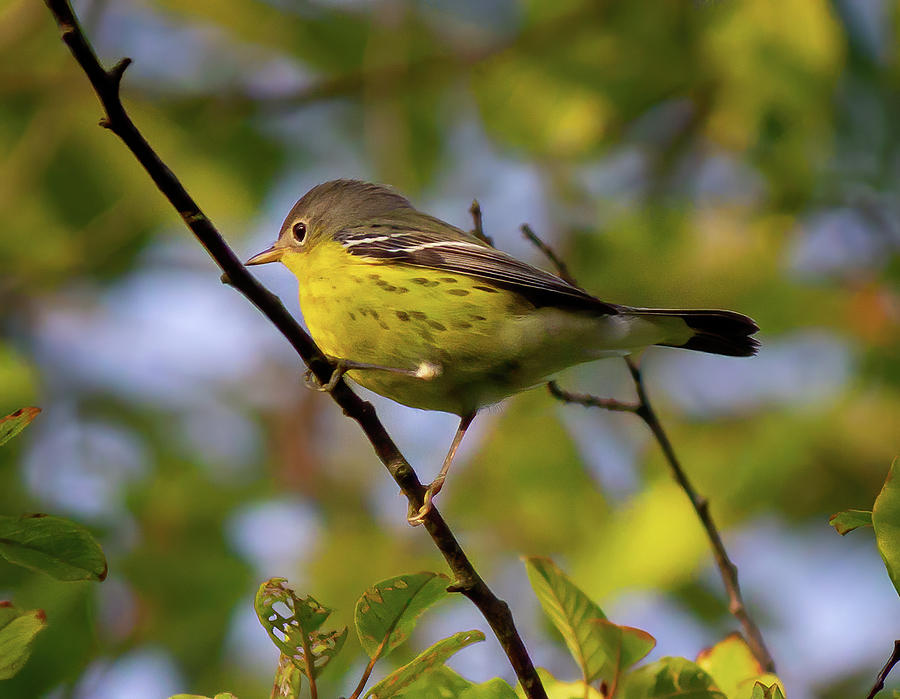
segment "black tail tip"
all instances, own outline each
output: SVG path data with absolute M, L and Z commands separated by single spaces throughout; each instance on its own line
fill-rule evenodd
M 728 356 L 744 357 L 757 355 L 761 342 L 750 336 L 759 330 L 758 325 L 749 317 L 733 311 L 717 310 L 695 310 L 693 311 L 683 311 L 677 314 L 696 333 L 686 342 L 679 345 L 669 345 L 697 351 Z
M 696 334 L 685 343 L 677 346 L 682 348 L 709 353 L 728 356 L 743 357 L 753 356 L 757 354 L 761 345 L 757 339 L 747 336 L 725 336 L 701 332 Z

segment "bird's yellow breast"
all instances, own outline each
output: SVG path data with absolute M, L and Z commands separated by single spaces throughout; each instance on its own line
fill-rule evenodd
M 377 370 L 348 371 L 348 376 L 361 385 L 391 399 L 413 407 L 450 412 L 463 415 L 535 384 L 563 368 L 596 358 L 597 316 L 549 307 L 537 308 L 520 295 L 475 277 L 350 255 L 337 241 L 321 241 L 304 250 L 287 252 L 281 260 L 298 278 L 300 306 L 309 331 L 321 350 L 331 357 L 414 371 L 426 362 L 438 368 L 439 374 L 428 380 Z

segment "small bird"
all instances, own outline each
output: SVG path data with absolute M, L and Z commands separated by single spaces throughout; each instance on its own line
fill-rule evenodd
M 407 199 L 386 186 L 343 179 L 319 184 L 298 200 L 285 219 L 275 245 L 246 261 L 247 266 L 280 261 L 298 278 L 300 308 L 313 339 L 336 367 L 324 390 L 330 390 L 345 373 L 361 386 L 409 407 L 455 413 L 461 420 L 439 474 L 427 488 L 423 506 L 408 516 L 410 524 L 421 524 L 443 484 L 459 444 L 479 409 L 543 382 L 564 368 L 608 356 L 621 356 L 655 344 L 731 356 L 752 356 L 758 351 L 757 324 L 747 316 L 728 310 L 684 310 L 637 308 L 601 301 L 573 284 L 497 250 L 480 238 L 414 208 Z

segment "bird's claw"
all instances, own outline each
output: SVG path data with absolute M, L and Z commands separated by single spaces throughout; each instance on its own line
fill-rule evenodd
M 341 380 L 348 368 L 338 359 L 334 364 L 332 373 L 328 381 L 323 384 L 312 370 L 308 368 L 304 374 L 304 383 L 307 388 L 320 392 L 331 392 Z
M 411 507 L 407 519 L 408 523 L 412 526 L 419 526 L 423 524 L 427 516 L 433 509 L 433 499 L 440 491 L 445 481 L 444 477 L 440 476 L 427 486 L 423 499 L 423 504 L 414 514 Z

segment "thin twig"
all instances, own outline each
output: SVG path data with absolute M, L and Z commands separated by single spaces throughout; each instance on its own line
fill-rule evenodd
M 637 413 L 649 427 L 660 446 L 670 467 L 672 475 L 688 497 L 702 524 L 713 550 L 714 558 L 729 597 L 729 611 L 740 623 L 745 633 L 747 642 L 754 656 L 767 672 L 775 672 L 774 661 L 766 646 L 760 630 L 746 608 L 739 585 L 737 568 L 728 555 L 717 527 L 710 513 L 708 500 L 697 493 L 679 462 L 669 439 L 657 417 L 648 397 L 640 370 L 637 364 L 628 355 L 625 359 L 635 385 L 640 405 Z
M 900 640 L 895 640 L 892 654 L 876 677 L 876 681 L 866 698 L 867 699 L 873 699 L 884 687 L 885 680 L 893 668 L 900 660 Z
M 371 658 L 364 671 L 356 687 L 348 699 L 358 699 L 368 680 L 380 655 L 376 655 Z
M 570 392 L 563 389 L 558 385 L 556 381 L 550 381 L 547 385 L 551 395 L 564 402 L 576 404 L 586 407 L 591 407 L 604 409 L 612 411 L 637 413 L 640 409 L 640 405 L 635 403 L 630 403 L 612 399 L 601 398 L 588 394 Z
M 473 227 L 472 234 L 493 247 L 494 245 L 492 238 L 485 234 L 483 226 L 483 220 L 481 207 L 477 199 L 473 199 L 469 212 L 473 219 Z
M 624 358 L 636 389 L 638 400 L 637 404 L 583 394 L 570 393 L 559 388 L 555 382 L 549 382 L 548 387 L 552 395 L 565 402 L 614 411 L 633 412 L 644 421 L 661 447 L 673 477 L 688 497 L 705 531 L 713 552 L 714 558 L 729 598 L 729 612 L 740 622 L 753 655 L 766 671 L 774 672 L 774 661 L 765 644 L 761 632 L 746 608 L 739 585 L 737 568 L 728 556 L 719 532 L 710 513 L 708 500 L 698 494 L 689 480 L 676 455 L 673 447 L 654 410 L 647 394 L 640 368 L 629 355 Z M 523 232 L 550 260 L 564 279 L 577 285 L 558 256 L 526 225 L 522 225 Z
M 332 376 L 332 367 L 312 340 L 292 317 L 277 297 L 266 289 L 244 266 L 172 172 L 161 160 L 130 119 L 120 99 L 119 84 L 127 64 L 123 62 L 110 72 L 103 68 L 77 21 L 68 0 L 44 0 L 59 27 L 64 41 L 89 79 L 105 111 L 104 126 L 116 134 L 132 152 L 199 241 L 222 270 L 229 283 L 259 309 L 288 340 L 303 360 L 324 385 Z M 495 596 L 475 570 L 437 509 L 433 508 L 425 519 L 425 527 L 456 578 L 453 589 L 462 593 L 476 605 L 493 629 L 528 697 L 546 699 L 546 694 L 514 623 L 508 605 Z M 342 380 L 331 391 L 332 397 L 348 416 L 359 424 L 377 454 L 415 510 L 423 504 L 424 487 L 379 420 L 372 405 L 358 397 Z
M 532 229 L 528 224 L 522 224 L 521 229 L 522 235 L 538 248 L 548 259 L 553 265 L 558 276 L 573 285 L 579 286 L 570 273 L 566 264 L 555 252 L 552 248 L 545 243 Z

